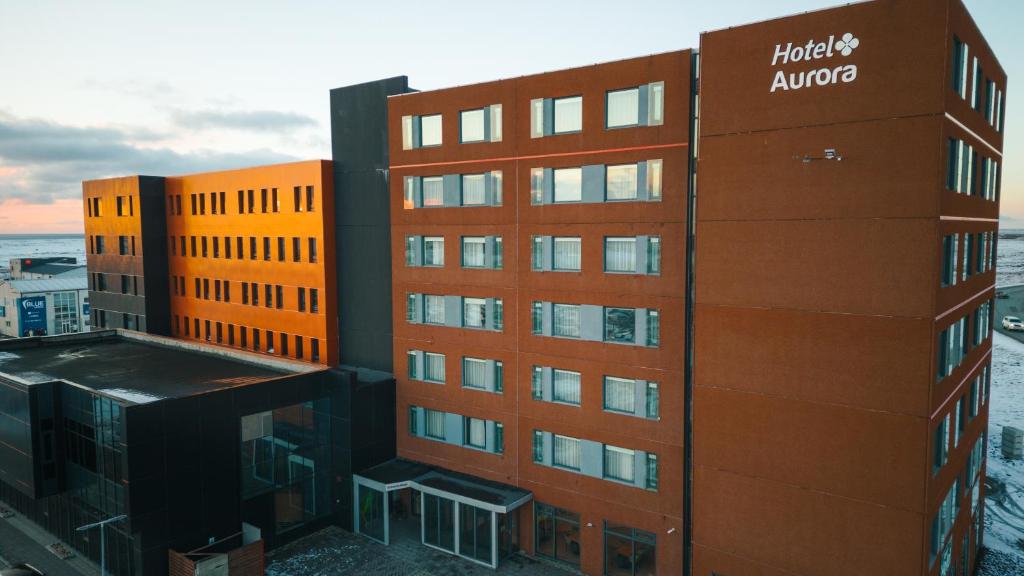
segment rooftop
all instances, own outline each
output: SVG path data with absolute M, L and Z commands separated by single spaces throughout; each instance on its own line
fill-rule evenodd
M 119 399 L 130 404 L 142 404 L 168 398 L 177 398 L 255 383 L 317 368 L 292 362 L 293 367 L 280 362 L 262 365 L 254 358 L 249 362 L 246 354 L 212 349 L 205 351 L 194 345 L 176 345 L 172 339 L 142 335 L 129 335 L 116 331 L 102 331 L 63 336 L 24 338 L 0 341 L 0 373 L 31 383 L 64 380 Z
M 54 292 L 60 291 L 87 290 L 87 276 L 82 274 L 43 279 L 28 279 L 8 280 L 7 283 L 9 283 L 14 291 L 21 293 Z

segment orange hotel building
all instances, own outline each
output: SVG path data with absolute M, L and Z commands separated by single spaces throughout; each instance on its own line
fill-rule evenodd
M 402 76 L 331 91 L 333 163 L 313 162 L 161 179 L 133 178 L 84 183 L 94 316 L 104 323 L 310 361 L 378 371 L 394 378 L 395 459 L 353 468 L 351 516 L 336 522 L 386 545 L 405 538 L 495 569 L 519 551 L 583 574 L 739 576 L 884 575 L 969 576 L 983 551 L 984 476 L 1006 75 L 960 0 L 877 0 L 704 33 L 699 48 L 420 93 Z
M 333 260 L 324 257 L 325 246 L 333 246 L 333 196 L 331 162 L 313 161 L 164 178 L 134 177 L 85 182 L 86 225 L 91 285 L 100 297 L 96 326 L 144 330 L 220 345 L 329 365 L 337 364 L 337 326 L 334 300 L 336 278 Z M 141 273 L 146 261 L 161 260 L 167 275 L 161 278 Z M 168 300 L 170 306 L 154 312 L 143 305 L 155 295 Z M 149 290 L 136 291 L 140 278 Z M 164 232 L 158 237 L 150 233 L 150 227 Z M 139 205 L 139 215 L 128 211 Z

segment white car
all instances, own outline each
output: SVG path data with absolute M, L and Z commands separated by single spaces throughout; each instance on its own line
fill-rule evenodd
M 1002 325 L 1004 329 L 1009 330 L 1024 330 L 1024 322 L 1019 317 L 1013 316 L 1005 316 L 1002 320 Z

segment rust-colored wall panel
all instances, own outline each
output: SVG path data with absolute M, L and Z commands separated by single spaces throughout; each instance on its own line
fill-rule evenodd
M 296 358 L 295 335 L 304 337 L 303 360 L 311 360 L 311 339 L 320 340 L 320 364 L 337 364 L 336 278 L 334 268 L 334 216 L 332 174 L 329 161 L 310 161 L 167 178 L 166 195 L 176 202 L 180 194 L 182 207 L 181 215 L 167 215 L 168 233 L 177 246 L 168 254 L 171 277 L 185 278 L 185 294 L 176 294 L 171 285 L 172 330 L 177 316 L 181 321 L 196 319 L 222 323 L 224 332 L 222 345 L 228 345 L 227 325 L 274 332 L 276 341 L 285 333 L 289 339 L 288 357 Z M 266 307 L 266 285 L 282 286 L 284 302 L 283 308 Z M 259 302 L 257 306 L 242 303 L 242 282 L 258 284 Z M 231 302 L 216 301 L 214 293 L 214 280 L 231 282 Z M 194 278 L 206 279 L 211 283 L 209 299 L 195 297 Z M 205 194 L 205 214 L 192 215 L 191 200 L 194 194 Z M 226 204 L 213 213 L 210 193 L 224 192 Z M 306 210 L 306 186 L 314 186 L 313 211 Z M 306 289 L 306 311 L 298 310 L 298 291 L 300 287 Z M 293 238 L 300 238 L 300 262 L 293 261 Z M 316 239 L 317 262 L 310 262 L 309 238 Z M 311 312 L 311 289 L 318 290 L 318 312 Z M 284 238 L 285 248 L 284 262 L 278 259 L 278 238 Z M 294 186 L 300 186 L 300 212 L 294 208 Z M 271 256 L 267 260 L 264 255 L 264 238 L 270 238 Z M 201 245 L 203 236 L 209 239 L 207 256 L 203 258 Z M 257 258 L 251 258 L 250 238 L 256 238 Z M 197 256 L 191 256 L 191 237 L 197 237 Z M 238 209 L 238 190 L 243 190 L 243 214 Z M 267 192 L 268 212 L 262 212 L 262 193 Z M 268 345 L 262 333 L 259 352 L 267 352 Z M 219 239 L 219 257 L 214 257 L 213 238 Z M 236 248 L 239 236 L 244 240 L 242 258 Z M 225 238 L 231 242 L 231 258 L 226 258 Z M 253 190 L 253 212 L 249 212 L 248 191 Z M 186 236 L 186 256 L 180 250 L 181 236 Z M 273 204 L 273 189 L 277 189 L 278 199 L 276 213 Z M 190 329 L 187 337 L 203 339 L 206 334 L 197 335 Z M 282 356 L 279 342 L 272 353 Z M 186 337 L 184 325 L 175 336 Z M 237 332 L 234 347 L 242 347 Z M 250 333 L 247 348 L 252 350 L 253 340 Z
M 927 417 L 838 406 L 831 404 L 793 401 L 787 398 L 704 387 L 694 391 L 694 427 L 702 433 L 694 435 L 694 458 L 704 466 L 794 485 L 839 496 L 923 513 L 924 480 L 919 472 L 927 466 L 927 454 L 921 448 L 921 439 L 926 436 Z
M 896 316 L 927 317 L 933 308 L 932 294 L 938 282 L 938 253 L 921 248 L 934 245 L 936 220 L 878 219 L 844 219 L 840 220 L 779 220 L 748 222 L 698 222 L 696 234 L 699 239 L 696 266 L 698 303 L 797 309 L 819 311 Z
M 865 574 L 884 576 L 905 576 L 919 573 L 923 564 L 921 543 L 924 538 L 922 516 L 918 513 L 832 495 L 792 484 L 784 484 L 697 465 L 694 471 L 694 539 L 698 541 L 694 564 L 707 566 L 709 561 L 701 556 L 700 547 L 740 557 L 751 563 L 779 568 L 793 574 L 808 575 L 851 576 Z
M 924 416 L 931 414 L 927 398 L 934 381 L 931 338 L 932 320 L 725 306 L 698 305 L 695 341 L 695 379 L 698 387 L 710 387 L 784 397 L 798 400 Z

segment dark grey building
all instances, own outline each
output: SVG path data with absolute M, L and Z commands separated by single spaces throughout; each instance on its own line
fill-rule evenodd
M 330 523 L 352 525 L 352 473 L 394 457 L 394 390 L 391 378 L 368 372 L 355 372 L 214 349 L 133 332 L 105 331 L 66 336 L 0 341 L 0 498 L 88 557 L 99 559 L 98 539 L 75 531 L 75 527 L 125 513 L 128 520 L 109 526 L 105 555 L 112 574 L 167 574 L 167 550 L 189 550 L 240 532 L 244 523 L 258 528 L 268 549 Z
M 331 90 L 330 95 L 335 201 L 336 248 L 335 253 L 338 282 L 339 343 L 341 364 L 392 372 L 391 264 L 388 174 L 387 96 L 411 92 L 406 75 Z

